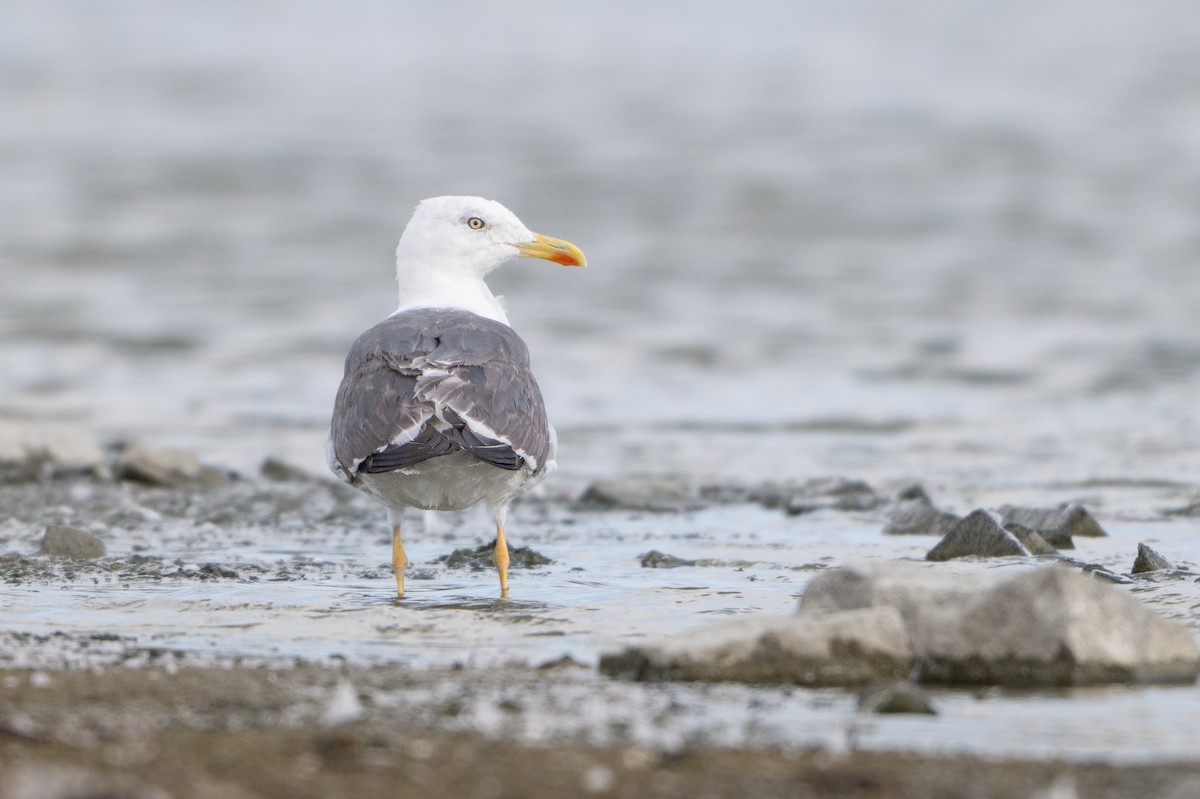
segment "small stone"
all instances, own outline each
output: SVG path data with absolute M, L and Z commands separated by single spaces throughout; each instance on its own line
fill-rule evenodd
M 493 555 L 495 550 L 495 538 L 489 543 L 473 549 L 463 548 L 456 549 L 449 554 L 437 557 L 436 562 L 444 563 L 448 568 L 468 568 L 474 571 L 494 569 Z M 529 547 L 514 547 L 510 545 L 507 547 L 510 559 L 509 568 L 531 568 L 552 564 L 554 561 Z
M 131 480 L 157 486 L 175 487 L 198 481 L 205 476 L 204 469 L 196 455 L 186 450 L 175 448 L 152 450 L 135 441 L 128 446 L 123 453 L 118 464 L 118 476 L 122 479 Z
M 944 536 L 962 520 L 958 515 L 938 509 L 920 484 L 915 484 L 902 490 L 897 496 L 897 501 L 890 514 L 882 532 L 887 535 L 933 535 Z
M 860 711 L 882 714 L 920 714 L 933 715 L 937 714 L 926 692 L 908 680 L 877 686 L 871 686 L 860 694 L 858 705 Z
M 1130 574 L 1136 574 L 1162 570 L 1171 570 L 1176 568 L 1158 553 L 1144 543 L 1139 543 L 1136 558 Z
M 913 483 L 903 488 L 897 492 L 896 498 L 898 502 L 909 501 L 920 501 L 928 505 L 934 504 L 930 496 L 922 484 L 918 483 Z
M 1047 555 L 1059 555 L 1058 551 L 1045 540 L 1039 532 L 1015 523 L 1008 523 L 1004 525 L 1004 529 L 1013 534 L 1028 551 L 1032 555 L 1036 556 Z
M 568 654 L 564 654 L 556 658 L 541 663 L 536 666 L 536 670 L 543 673 L 557 671 L 565 669 L 589 669 L 588 665 L 575 659 Z
M 103 473 L 105 460 L 104 453 L 96 441 L 84 431 L 67 424 L 19 419 L 0 419 L 0 481 L 36 480 L 48 474 L 78 472 Z
M 855 512 L 866 511 L 879 506 L 883 501 L 868 484 L 861 480 L 841 477 L 821 477 L 802 482 L 790 481 L 765 483 L 746 492 L 746 499 L 769 509 L 782 508 L 788 515 L 795 516 L 825 509 Z
M 260 475 L 266 479 L 277 482 L 312 482 L 315 477 L 302 469 L 274 457 L 267 457 L 260 466 Z
M 773 683 L 824 686 L 858 685 L 877 680 L 901 680 L 913 667 L 912 653 L 900 614 L 893 608 L 866 608 L 848 612 L 752 618 L 721 623 L 657 644 L 602 655 L 598 669 L 604 675 L 642 681 L 729 681 L 760 684 Z
M 1037 531 L 1053 546 L 1060 549 L 1074 549 L 1072 536 L 1091 537 L 1104 537 L 1108 534 L 1082 505 L 1071 503 L 1065 503 L 1054 508 L 1035 508 L 1004 505 L 998 509 L 1005 523 L 1014 522 Z
M 926 559 L 932 561 L 941 561 L 970 556 L 992 557 L 1015 556 L 1027 556 L 1031 554 L 1015 535 L 1004 528 L 998 515 L 985 510 L 976 510 L 966 516 L 937 543 L 927 554 Z
M 680 558 L 672 555 L 663 553 L 657 550 L 652 550 L 641 557 L 640 561 L 642 568 L 676 568 L 686 566 L 695 566 L 697 561 Z
M 103 557 L 106 553 L 105 544 L 97 537 L 80 529 L 56 525 L 48 525 L 45 531 L 41 546 L 41 552 L 45 555 L 83 560 L 93 559 Z
M 683 480 L 672 477 L 635 476 L 596 481 L 587 489 L 577 502 L 579 508 L 587 510 L 601 510 L 616 509 L 670 512 L 701 509 L 705 505 Z

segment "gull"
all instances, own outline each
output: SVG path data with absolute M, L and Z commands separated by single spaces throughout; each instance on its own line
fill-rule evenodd
M 387 508 L 392 534 L 392 561 L 398 595 L 403 597 L 407 558 L 401 536 L 405 508 L 441 511 L 461 510 L 483 502 L 497 531 L 493 559 L 498 573 L 502 598 L 508 598 L 508 552 L 504 528 L 509 503 L 541 482 L 556 466 L 557 439 L 531 368 L 528 347 L 509 324 L 500 298 L 492 294 L 483 279 L 494 269 L 514 257 L 543 259 L 566 266 L 586 266 L 584 254 L 572 243 L 531 232 L 513 213 L 499 203 L 478 197 L 444 196 L 420 201 L 399 242 L 395 259 L 400 301 L 397 311 L 361 335 L 348 351 L 343 378 L 336 396 L 326 448 L 328 466 L 342 480 L 374 497 Z

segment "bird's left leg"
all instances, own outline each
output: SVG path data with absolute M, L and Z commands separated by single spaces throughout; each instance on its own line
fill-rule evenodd
M 506 514 L 503 509 L 494 514 L 497 530 L 495 547 L 493 554 L 493 562 L 497 569 L 500 581 L 502 599 L 507 599 L 509 595 L 508 588 L 508 568 L 510 560 L 504 532 L 504 523 Z
M 401 534 L 401 524 L 404 511 L 389 509 L 388 517 L 392 527 L 392 545 L 393 551 L 392 556 L 393 572 L 396 580 L 398 597 L 403 597 L 404 591 L 405 572 L 408 562 L 407 556 L 403 546 Z
M 493 555 L 493 562 L 496 566 L 500 581 L 501 589 L 501 598 L 506 600 L 509 596 L 508 587 L 508 567 L 510 562 L 503 525 L 498 525 L 495 549 Z

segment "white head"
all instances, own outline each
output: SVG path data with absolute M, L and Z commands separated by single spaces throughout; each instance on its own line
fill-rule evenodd
M 570 266 L 585 266 L 583 253 L 571 243 L 533 233 L 509 210 L 497 202 L 478 197 L 460 196 L 442 196 L 421 201 L 403 232 L 396 251 L 401 310 L 417 307 L 460 307 L 506 322 L 502 308 L 483 282 L 483 277 L 512 257 L 539 258 Z

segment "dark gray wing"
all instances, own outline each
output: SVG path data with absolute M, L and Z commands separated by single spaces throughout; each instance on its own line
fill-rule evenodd
M 398 313 L 363 333 L 350 349 L 334 408 L 329 439 L 331 469 L 352 481 L 358 472 L 387 472 L 463 449 L 500 468 L 515 470 L 526 464 L 534 470 L 543 468 L 550 455 L 550 431 L 541 394 L 530 369 L 528 347 L 508 325 L 464 311 L 449 309 L 419 309 Z

